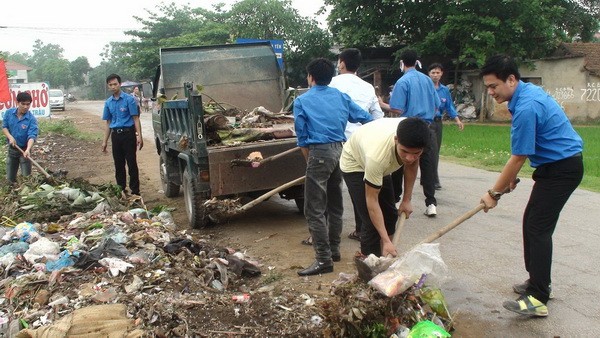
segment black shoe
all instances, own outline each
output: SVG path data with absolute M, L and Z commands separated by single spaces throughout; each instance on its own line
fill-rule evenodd
M 341 260 L 341 256 L 339 253 L 338 255 L 332 254 L 332 256 L 331 257 L 333 262 L 340 262 Z
M 316 275 L 325 273 L 329 273 L 333 272 L 333 264 L 330 262 L 326 262 L 328 263 L 323 262 L 315 261 L 312 265 L 305 269 L 301 270 L 297 272 L 299 276 L 305 276 Z

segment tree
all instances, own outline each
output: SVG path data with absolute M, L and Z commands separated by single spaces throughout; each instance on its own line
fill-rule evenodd
M 361 46 L 392 46 L 402 43 L 415 47 L 425 54 L 449 57 L 464 65 L 480 65 L 487 55 L 502 51 L 520 58 L 537 58 L 547 56 L 562 41 L 571 41 L 575 38 L 588 41 L 598 29 L 598 0 L 541 0 L 519 1 L 491 0 L 461 0 L 443 1 L 433 0 L 411 1 L 390 1 L 384 0 L 373 3 L 365 0 L 325 0 L 325 4 L 334 6 L 327 20 L 337 41 L 345 45 L 351 44 Z
M 91 69 L 87 57 L 81 56 L 76 59 L 70 63 L 70 70 L 73 77 L 73 83 L 76 85 L 81 85 L 85 84 L 85 75 L 88 74 Z
M 286 73 L 289 84 L 293 86 L 300 85 L 306 85 L 306 76 L 304 68 L 311 59 L 317 57 L 334 57 L 330 51 L 331 39 L 327 31 L 320 28 L 315 20 L 300 16 L 297 10 L 293 8 L 290 0 L 242 0 L 232 6 L 231 11 L 225 15 L 233 37 L 238 38 L 249 38 L 271 40 L 275 39 L 284 41 L 284 58 L 286 66 Z
M 127 70 L 134 79 L 147 79 L 152 78 L 159 63 L 159 49 L 165 47 L 193 46 L 211 44 L 220 44 L 228 42 L 229 38 L 228 29 L 222 21 L 220 12 L 214 12 L 203 9 L 192 9 L 188 6 L 178 7 L 173 3 L 167 5 L 161 4 L 156 12 L 146 10 L 150 17 L 146 19 L 135 17 L 143 26 L 141 30 L 125 31 L 127 35 L 132 36 L 131 40 L 127 42 L 111 43 L 109 52 L 107 54 L 107 59 Z

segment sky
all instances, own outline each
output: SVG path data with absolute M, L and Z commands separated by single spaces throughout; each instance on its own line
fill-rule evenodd
M 124 35 L 123 30 L 138 29 L 142 26 L 134 19 L 132 15 L 147 17 L 146 9 L 156 12 L 160 4 L 173 2 L 179 5 L 188 5 L 193 8 L 201 7 L 211 9 L 213 4 L 225 2 L 227 10 L 237 0 L 143 0 L 139 1 L 97 0 L 84 0 L 80 1 L 64 0 L 31 0 L 24 3 L 17 1 L 4 1 L 2 7 L 2 19 L 0 19 L 0 51 L 7 51 L 11 53 L 32 53 L 34 42 L 39 39 L 45 44 L 57 44 L 64 49 L 63 55 L 67 60 L 72 61 L 81 56 L 87 57 L 91 67 L 96 67 L 101 61 L 100 53 L 109 42 L 118 41 L 126 41 L 131 38 Z M 297 9 L 302 16 L 315 17 L 315 14 L 323 4 L 323 0 L 291 0 L 293 7 Z M 325 20 L 322 16 L 318 20 Z

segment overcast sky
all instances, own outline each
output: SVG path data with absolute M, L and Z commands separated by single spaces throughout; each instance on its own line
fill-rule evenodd
M 2 8 L 2 17 L 0 21 L 0 50 L 12 53 L 20 52 L 32 54 L 32 46 L 38 38 L 45 44 L 58 44 L 64 49 L 64 57 L 70 61 L 80 56 L 86 56 L 93 68 L 101 62 L 100 54 L 107 43 L 114 41 L 127 41 L 128 37 L 123 34 L 124 30 L 142 28 L 132 16 L 147 16 L 145 8 L 149 9 L 154 12 L 159 4 L 174 2 L 181 5 L 186 4 L 193 8 L 200 7 L 211 9 L 213 4 L 221 3 L 232 4 L 237 0 L 174 0 L 170 1 L 156 0 L 141 0 L 137 1 L 117 0 L 82 0 L 78 1 L 66 0 L 33 0 L 22 2 L 17 0 L 3 1 Z M 313 17 L 323 4 L 323 0 L 292 0 L 293 7 L 299 10 L 300 15 Z

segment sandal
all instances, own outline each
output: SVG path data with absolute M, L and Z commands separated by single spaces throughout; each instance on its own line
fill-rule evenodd
M 309 236 L 309 237 L 301 241 L 301 244 L 305 245 L 312 246 L 313 244 L 312 236 Z
M 348 236 L 348 238 L 355 240 L 360 241 L 360 237 L 357 232 L 358 231 L 355 231 L 351 232 Z

